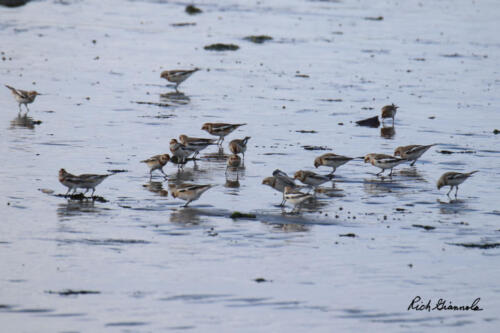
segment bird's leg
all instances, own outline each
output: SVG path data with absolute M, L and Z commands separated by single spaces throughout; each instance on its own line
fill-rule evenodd
M 453 186 L 450 186 L 450 189 L 448 193 L 447 194 L 448 197 L 451 192 L 453 188 Z
M 393 168 L 389 169 L 391 170 L 389 174 L 389 176 L 392 176 Z
M 164 172 L 162 168 L 159 169 L 161 173 L 166 177 L 164 178 L 168 178 L 167 174 Z
M 188 200 L 185 205 L 181 206 L 185 208 L 186 207 L 188 207 L 188 204 L 193 200 Z
M 455 198 L 457 198 L 458 188 L 458 186 L 455 186 L 456 190 L 455 194 Z
M 412 166 L 416 163 L 416 160 L 415 160 L 409 165 Z
M 385 170 L 386 169 L 382 169 L 382 171 L 380 171 L 380 172 L 376 174 L 378 176 L 382 174 Z
M 92 190 L 91 197 L 94 198 L 94 196 L 95 188 L 92 188 Z
M 70 187 L 69 187 L 65 195 L 63 196 L 66 197 L 67 197 L 71 189 Z

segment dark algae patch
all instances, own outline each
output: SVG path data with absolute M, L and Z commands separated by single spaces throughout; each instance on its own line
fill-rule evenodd
M 80 201 L 87 200 L 91 200 L 103 203 L 109 202 L 104 197 L 98 196 L 88 197 L 86 196 L 82 193 L 77 193 L 75 194 L 71 194 L 67 195 L 63 194 L 57 194 L 54 196 L 58 197 L 67 198 L 67 199 Z
M 256 281 L 254 282 L 260 283 L 269 282 L 273 282 L 270 280 L 268 280 L 264 278 L 260 277 L 253 280 Z
M 348 233 L 344 234 L 339 234 L 339 237 L 349 237 L 353 238 L 356 237 L 356 234 L 352 233 Z
M 186 5 L 185 12 L 188 13 L 189 15 L 193 15 L 202 13 L 202 10 L 197 7 L 193 5 L 188 5 L 187 7 Z
M 95 294 L 100 294 L 100 292 L 99 291 L 83 290 L 77 290 L 65 289 L 67 290 L 57 291 L 50 291 L 52 290 L 46 291 L 46 293 L 51 294 L 56 294 L 62 296 L 82 295 Z
M 494 129 L 493 132 L 493 134 L 498 135 L 496 134 L 500 134 L 500 130 L 496 129 Z
M 241 218 L 246 218 L 255 219 L 256 217 L 256 215 L 251 213 L 243 213 L 236 211 L 230 215 L 230 218 L 234 219 Z
M 305 146 L 302 146 L 303 149 L 312 151 L 317 150 L 322 150 L 320 151 L 328 150 L 332 150 L 332 149 L 327 147 L 321 146 L 303 145 Z
M 254 43 L 261 44 L 267 41 L 269 41 L 273 39 L 272 37 L 265 35 L 252 35 L 250 36 L 244 37 L 244 40 L 246 40 Z
M 416 228 L 421 228 L 427 230 L 431 230 L 435 229 L 435 227 L 427 225 L 413 224 L 412 226 Z
M 368 118 L 363 120 L 357 121 L 356 122 L 357 125 L 362 126 L 377 128 L 380 126 L 380 122 L 378 116 L 376 116 L 374 117 Z
M 453 245 L 469 248 L 488 249 L 490 249 L 500 247 L 500 243 L 450 243 Z
M 376 17 L 367 17 L 363 18 L 366 20 L 373 21 L 381 21 L 385 18 L 383 16 L 380 16 Z
M 239 49 L 239 46 L 234 44 L 214 43 L 216 44 L 211 44 L 204 47 L 205 50 L 212 51 L 235 51 Z
M 457 153 L 464 154 L 472 154 L 476 153 L 475 151 L 471 150 L 456 151 L 444 150 L 440 150 L 436 152 L 438 152 L 442 154 L 453 154 Z

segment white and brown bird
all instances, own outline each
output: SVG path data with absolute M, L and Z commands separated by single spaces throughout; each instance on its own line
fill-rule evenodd
M 400 157 L 412 162 L 409 166 L 413 166 L 415 163 L 427 150 L 436 145 L 437 144 L 432 144 L 430 145 L 415 145 L 401 146 L 396 148 L 394 152 L 394 156 L 400 156 Z
M 248 137 L 248 136 L 243 139 L 236 139 L 232 140 L 229 144 L 229 148 L 232 153 L 235 154 L 242 154 L 244 160 L 245 153 L 247 148 L 247 143 L 248 141 L 251 137 Z
M 245 123 L 239 124 L 217 123 L 204 123 L 201 129 L 207 131 L 209 134 L 220 137 L 219 138 L 218 142 L 220 146 L 224 140 L 225 135 L 226 136 L 241 126 L 246 125 Z
M 92 193 L 91 196 L 93 197 L 96 188 L 101 182 L 112 174 L 106 174 L 102 175 L 94 174 L 88 174 L 74 175 L 68 172 L 64 169 L 60 169 L 59 174 L 59 181 L 65 186 L 69 188 L 65 196 L 69 194 L 72 189 L 74 194 L 78 188 L 87 189 L 83 194 L 87 194 L 88 190 L 92 189 Z
M 330 174 L 334 173 L 338 167 L 352 160 L 353 158 L 335 154 L 331 153 L 327 153 L 317 157 L 314 161 L 314 165 L 316 169 L 320 166 L 326 166 L 334 168 Z
M 174 83 L 176 84 L 175 89 L 177 90 L 179 85 L 188 78 L 194 73 L 200 69 L 196 68 L 192 70 L 166 70 L 161 73 L 161 78 L 163 78 L 170 82 Z
M 364 163 L 370 163 L 375 166 L 381 169 L 377 176 L 383 173 L 387 169 L 391 170 L 388 176 L 392 176 L 392 172 L 394 167 L 402 163 L 406 162 L 408 160 L 395 157 L 390 155 L 382 154 L 371 153 L 364 156 Z
M 437 186 L 438 190 L 442 187 L 446 186 L 450 186 L 450 189 L 447 195 L 448 197 L 451 192 L 454 186 L 456 188 L 455 197 L 456 198 L 457 197 L 458 189 L 458 185 L 462 184 L 463 182 L 471 176 L 478 171 L 476 171 L 478 170 L 467 173 L 451 172 L 447 172 L 442 175 L 439 179 L 437 183 Z
M 333 176 L 334 175 L 321 175 L 314 172 L 303 170 L 298 170 L 294 175 L 294 179 L 297 179 L 304 184 L 309 186 L 316 187 L 321 185 L 332 180 Z
M 304 201 L 309 200 L 313 198 L 313 196 L 307 193 L 304 193 L 293 188 L 288 186 L 286 186 L 284 190 L 284 197 L 285 201 L 290 203 L 294 205 L 292 212 L 296 211 L 299 212 L 301 206 Z
M 387 105 L 382 107 L 381 111 L 381 115 L 382 121 L 387 118 L 392 118 L 392 123 L 394 126 L 394 121 L 397 110 L 399 107 L 394 104 L 390 104 L 392 105 Z
M 216 143 L 216 139 L 204 138 L 190 137 L 186 135 L 183 134 L 179 136 L 179 138 L 180 142 L 184 145 L 188 147 L 188 149 L 194 149 L 195 151 L 194 156 L 192 157 L 197 158 L 196 157 L 200 151 L 205 149 L 206 148 L 211 145 L 215 145 Z
M 187 207 L 189 203 L 193 201 L 198 200 L 203 193 L 212 187 L 212 185 L 200 185 L 188 183 L 182 183 L 184 184 L 169 186 L 172 197 L 181 199 L 186 201 L 186 204 L 182 207 Z
M 27 91 L 19 89 L 14 88 L 8 85 L 4 85 L 9 89 L 10 89 L 12 93 L 19 105 L 19 112 L 21 112 L 21 105 L 24 104 L 27 110 L 29 113 L 29 109 L 27 104 L 29 104 L 33 103 L 37 95 L 43 95 L 35 91 Z
M 169 154 L 160 154 L 162 155 L 157 155 L 153 156 L 148 159 L 141 161 L 141 163 L 144 163 L 149 167 L 150 171 L 150 180 L 152 177 L 152 172 L 156 170 L 160 170 L 160 171 L 165 177 L 166 178 L 167 176 L 163 170 L 163 167 L 167 164 L 170 159 L 170 158 Z
M 293 178 L 289 177 L 286 173 L 278 169 L 273 171 L 273 176 L 264 178 L 262 182 L 263 185 L 267 185 L 279 192 L 283 193 L 283 199 L 279 206 L 283 206 L 285 202 L 284 195 L 284 190 L 286 186 L 293 188 L 297 187 Z
M 173 155 L 174 156 L 176 156 L 182 160 L 186 160 L 189 156 L 195 152 L 195 149 L 191 147 L 185 146 L 184 144 L 180 143 L 175 139 L 171 139 L 169 148 Z

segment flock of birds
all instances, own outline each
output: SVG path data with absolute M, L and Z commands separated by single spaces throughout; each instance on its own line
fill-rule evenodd
M 308 192 L 302 192 L 295 182 L 297 180 L 309 187 L 314 189 L 323 184 L 333 180 L 333 175 L 337 168 L 356 158 L 330 153 L 326 153 L 314 159 L 314 167 L 324 166 L 333 168 L 330 174 L 324 175 L 310 171 L 300 170 L 295 173 L 293 178 L 277 168 L 270 177 L 266 177 L 261 183 L 283 193 L 282 207 L 287 202 L 295 206 L 292 211 L 298 212 L 303 202 L 315 198 Z M 170 151 L 172 155 L 166 154 L 155 155 L 143 161 L 149 168 L 151 181 L 154 171 L 158 170 L 167 178 L 163 168 L 169 162 L 177 165 L 178 172 L 182 172 L 184 166 L 189 160 L 196 161 L 196 156 L 203 150 L 212 145 L 217 145 L 221 147 L 225 137 L 244 124 L 214 123 L 204 123 L 201 129 L 218 138 L 218 140 L 207 138 L 191 137 L 184 134 L 170 141 Z M 383 154 L 371 153 L 361 157 L 365 162 L 381 169 L 377 176 L 381 175 L 386 170 L 390 170 L 389 176 L 392 176 L 393 168 L 408 161 L 412 167 L 420 157 L 435 144 L 428 145 L 412 145 L 397 147 L 394 152 L 394 156 Z M 85 189 L 84 195 L 91 189 L 93 198 L 95 189 L 104 179 L 113 174 L 88 174 L 74 175 L 61 168 L 59 174 L 59 182 L 68 188 L 65 196 L 75 194 L 78 189 Z M 177 184 L 169 184 L 169 188 L 173 197 L 186 201 L 183 207 L 187 207 L 191 202 L 196 200 L 214 185 L 185 183 Z M 229 144 L 229 149 L 232 154 L 228 156 L 227 161 L 226 174 L 229 168 L 238 169 L 244 162 L 244 157 L 250 137 L 232 140 Z M 449 195 L 455 187 L 455 199 L 458 192 L 458 186 L 477 171 L 467 173 L 453 172 L 446 172 L 437 181 L 437 189 L 450 185 Z M 33 103 L 36 97 L 41 94 L 35 91 L 26 91 L 6 85 L 11 91 L 19 105 L 19 113 L 23 112 L 21 106 L 26 105 L 26 115 L 29 111 L 28 104 Z M 199 69 L 189 70 L 166 70 L 161 73 L 161 77 L 175 84 L 176 92 L 179 85 Z M 383 107 L 381 111 L 382 121 L 391 117 L 393 125 L 398 106 L 391 104 Z

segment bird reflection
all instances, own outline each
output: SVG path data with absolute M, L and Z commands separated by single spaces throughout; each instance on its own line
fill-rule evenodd
M 102 212 L 101 208 L 95 206 L 95 200 L 69 200 L 65 203 L 59 204 L 57 210 L 57 214 L 60 218 L 69 217 L 80 216 L 84 214 L 93 213 L 97 213 Z
M 380 129 L 380 133 L 381 137 L 388 139 L 389 139 L 393 138 L 396 132 L 395 131 L 395 127 L 393 126 L 391 127 L 381 127 Z
M 30 129 L 34 129 L 36 124 L 37 125 L 41 124 L 41 121 L 37 120 L 35 120 L 31 117 L 30 117 L 25 114 L 24 115 L 18 114 L 18 116 L 12 120 L 11 121 L 11 128 L 22 127 Z
M 187 208 L 174 211 L 170 214 L 170 222 L 177 224 L 188 225 L 198 225 L 201 221 L 200 217 L 200 213 L 197 209 L 189 207 L 187 207 Z
M 370 195 L 379 195 L 383 194 L 392 193 L 405 187 L 398 182 L 391 179 L 393 178 L 388 178 L 380 177 L 382 178 L 366 179 L 364 180 L 363 187 L 365 192 Z
M 189 104 L 190 100 L 190 98 L 184 94 L 185 93 L 178 91 L 174 91 L 176 92 L 172 92 L 161 94 L 160 95 L 160 100 L 163 102 L 176 104 L 183 105 Z
M 236 172 L 236 179 L 231 179 L 231 176 L 226 173 L 226 182 L 224 186 L 227 188 L 239 188 L 240 186 L 239 178 L 239 174 L 240 173 Z
M 308 226 L 301 224 L 295 224 L 291 223 L 289 224 L 272 224 L 273 230 L 277 231 L 288 232 L 307 232 L 311 230 Z
M 151 181 L 147 183 L 142 186 L 151 192 L 156 193 L 162 196 L 168 196 L 168 191 L 164 189 L 163 188 L 163 184 L 160 182 Z

